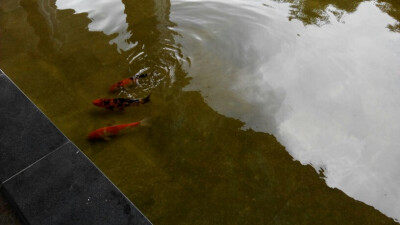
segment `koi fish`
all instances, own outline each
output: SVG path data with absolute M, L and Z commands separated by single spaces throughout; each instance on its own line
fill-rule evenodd
M 150 95 L 149 95 L 145 98 L 136 99 L 122 98 L 103 98 L 97 99 L 92 102 L 94 104 L 93 105 L 105 108 L 110 110 L 114 110 L 112 109 L 116 108 L 120 110 L 124 110 L 125 107 L 132 106 L 137 106 L 141 104 L 144 104 L 150 101 Z
M 109 139 L 111 136 L 115 136 L 121 133 L 121 131 L 126 130 L 126 129 L 138 126 L 148 126 L 148 119 L 143 119 L 143 120 L 136 122 L 125 124 L 117 125 L 106 127 L 100 128 L 93 131 L 87 136 L 88 139 L 93 140 L 100 139 L 109 140 Z
M 139 78 L 142 78 L 147 77 L 147 74 L 139 74 L 141 75 L 136 75 L 132 77 L 127 78 L 112 85 L 109 89 L 110 92 L 113 92 L 119 89 L 128 87 L 133 85 L 134 84 L 138 83 Z

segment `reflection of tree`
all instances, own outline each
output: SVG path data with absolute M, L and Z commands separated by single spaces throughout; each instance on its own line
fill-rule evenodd
M 388 27 L 391 31 L 398 32 L 400 32 L 400 1 L 398 0 L 379 0 L 377 5 L 381 10 L 385 12 L 396 20 L 397 20 L 397 23 L 393 24 L 389 24 Z
M 347 1 L 333 0 L 275 0 L 281 2 L 287 2 L 292 4 L 290 14 L 288 19 L 297 19 L 301 21 L 306 25 L 313 24 L 320 25 L 324 24 L 328 22 L 328 11 L 327 9 L 329 5 L 333 5 L 337 10 L 331 11 L 339 20 L 344 11 L 350 13 L 355 11 L 357 7 L 363 0 L 351 0 Z
M 35 34 L 40 37 L 39 41 L 38 48 L 43 51 L 51 51 L 58 50 L 62 45 L 60 41 L 62 37 L 58 31 L 57 15 L 57 11 L 53 1 L 45 0 L 39 0 L 37 1 L 21 1 L 20 3 L 21 7 L 25 9 L 28 17 L 28 22 L 34 29 Z
M 125 7 L 125 12 L 127 15 L 127 22 L 129 25 L 129 31 L 133 34 L 129 40 L 133 43 L 137 43 L 136 47 L 129 51 L 129 55 L 128 59 L 134 71 L 138 71 L 144 68 L 149 68 L 149 72 L 155 74 L 160 74 L 159 79 L 166 79 L 170 82 L 173 77 L 178 74 L 177 70 L 181 70 L 181 54 L 180 50 L 176 45 L 174 39 L 176 32 L 171 29 L 176 25 L 169 20 L 170 9 L 171 5 L 169 0 L 156 0 L 152 1 L 132 0 L 129 1 L 123 0 Z
M 328 13 L 332 13 L 339 21 L 344 13 L 350 13 L 354 12 L 360 3 L 367 0 L 350 0 L 346 1 L 338 0 L 274 0 L 280 2 L 286 2 L 291 3 L 291 9 L 289 17 L 289 20 L 293 19 L 297 19 L 301 21 L 306 25 L 314 24 L 319 25 L 325 24 L 329 22 L 329 17 Z M 380 9 L 398 21 L 400 21 L 400 1 L 396 0 L 378 0 L 377 5 Z M 389 30 L 400 32 L 400 24 L 399 22 L 393 25 L 388 25 Z M 329 6 L 334 6 L 335 9 L 329 8 Z

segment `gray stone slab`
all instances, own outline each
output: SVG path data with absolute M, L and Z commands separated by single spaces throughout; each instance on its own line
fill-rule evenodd
M 3 185 L 3 191 L 6 196 L 11 196 L 12 204 L 17 207 L 25 222 L 32 225 L 85 224 L 94 224 L 98 225 L 107 224 L 114 224 L 118 225 L 129 224 L 147 225 L 151 223 L 136 208 L 93 164 L 76 146 L 71 143 L 67 143 L 41 160 L 15 176 L 8 180 Z
M 66 143 L 67 139 L 46 117 L 15 85 L 8 77 L 3 74 L 0 69 L 0 184 L 23 169 L 46 155 L 61 145 Z

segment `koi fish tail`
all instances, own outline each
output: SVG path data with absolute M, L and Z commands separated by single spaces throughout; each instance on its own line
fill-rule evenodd
M 150 93 L 148 96 L 142 99 L 140 99 L 140 103 L 143 104 L 150 102 Z
M 151 126 L 151 123 L 150 118 L 144 118 L 146 119 L 141 119 L 143 120 L 139 121 L 140 122 L 140 126 L 145 126 L 146 127 Z

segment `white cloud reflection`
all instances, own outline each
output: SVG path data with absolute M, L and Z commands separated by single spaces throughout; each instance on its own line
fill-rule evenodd
M 110 41 L 109 44 L 116 44 L 119 52 L 121 50 L 126 51 L 134 47 L 136 43 L 132 43 L 127 40 L 133 35 L 128 30 L 128 24 L 126 21 L 126 15 L 124 12 L 125 6 L 121 0 L 57 0 L 56 3 L 57 8 L 61 10 L 64 9 L 73 9 L 77 13 L 88 13 L 88 17 L 93 21 L 87 26 L 90 31 L 102 31 L 107 35 L 118 34 L 118 36 Z
M 274 134 L 294 158 L 305 164 L 312 164 L 316 170 L 324 167 L 327 185 L 341 189 L 350 196 L 371 205 L 392 218 L 400 219 L 400 125 L 400 35 L 389 31 L 385 25 L 394 23 L 393 19 L 380 11 L 372 2 L 362 3 L 356 12 L 341 18 L 346 23 L 340 23 L 332 16 L 331 23 L 322 27 L 310 26 L 305 27 L 298 21 L 288 22 L 287 17 L 289 9 L 287 4 L 267 2 L 271 7 L 263 7 L 259 1 L 220 1 L 216 2 L 186 1 L 173 1 L 171 20 L 179 25 L 176 29 L 184 36 L 176 39 L 182 46 L 184 53 L 190 57 L 192 63 L 188 71 L 193 79 L 187 90 L 200 90 L 209 105 L 222 114 L 242 120 L 246 123 L 246 127 Z

